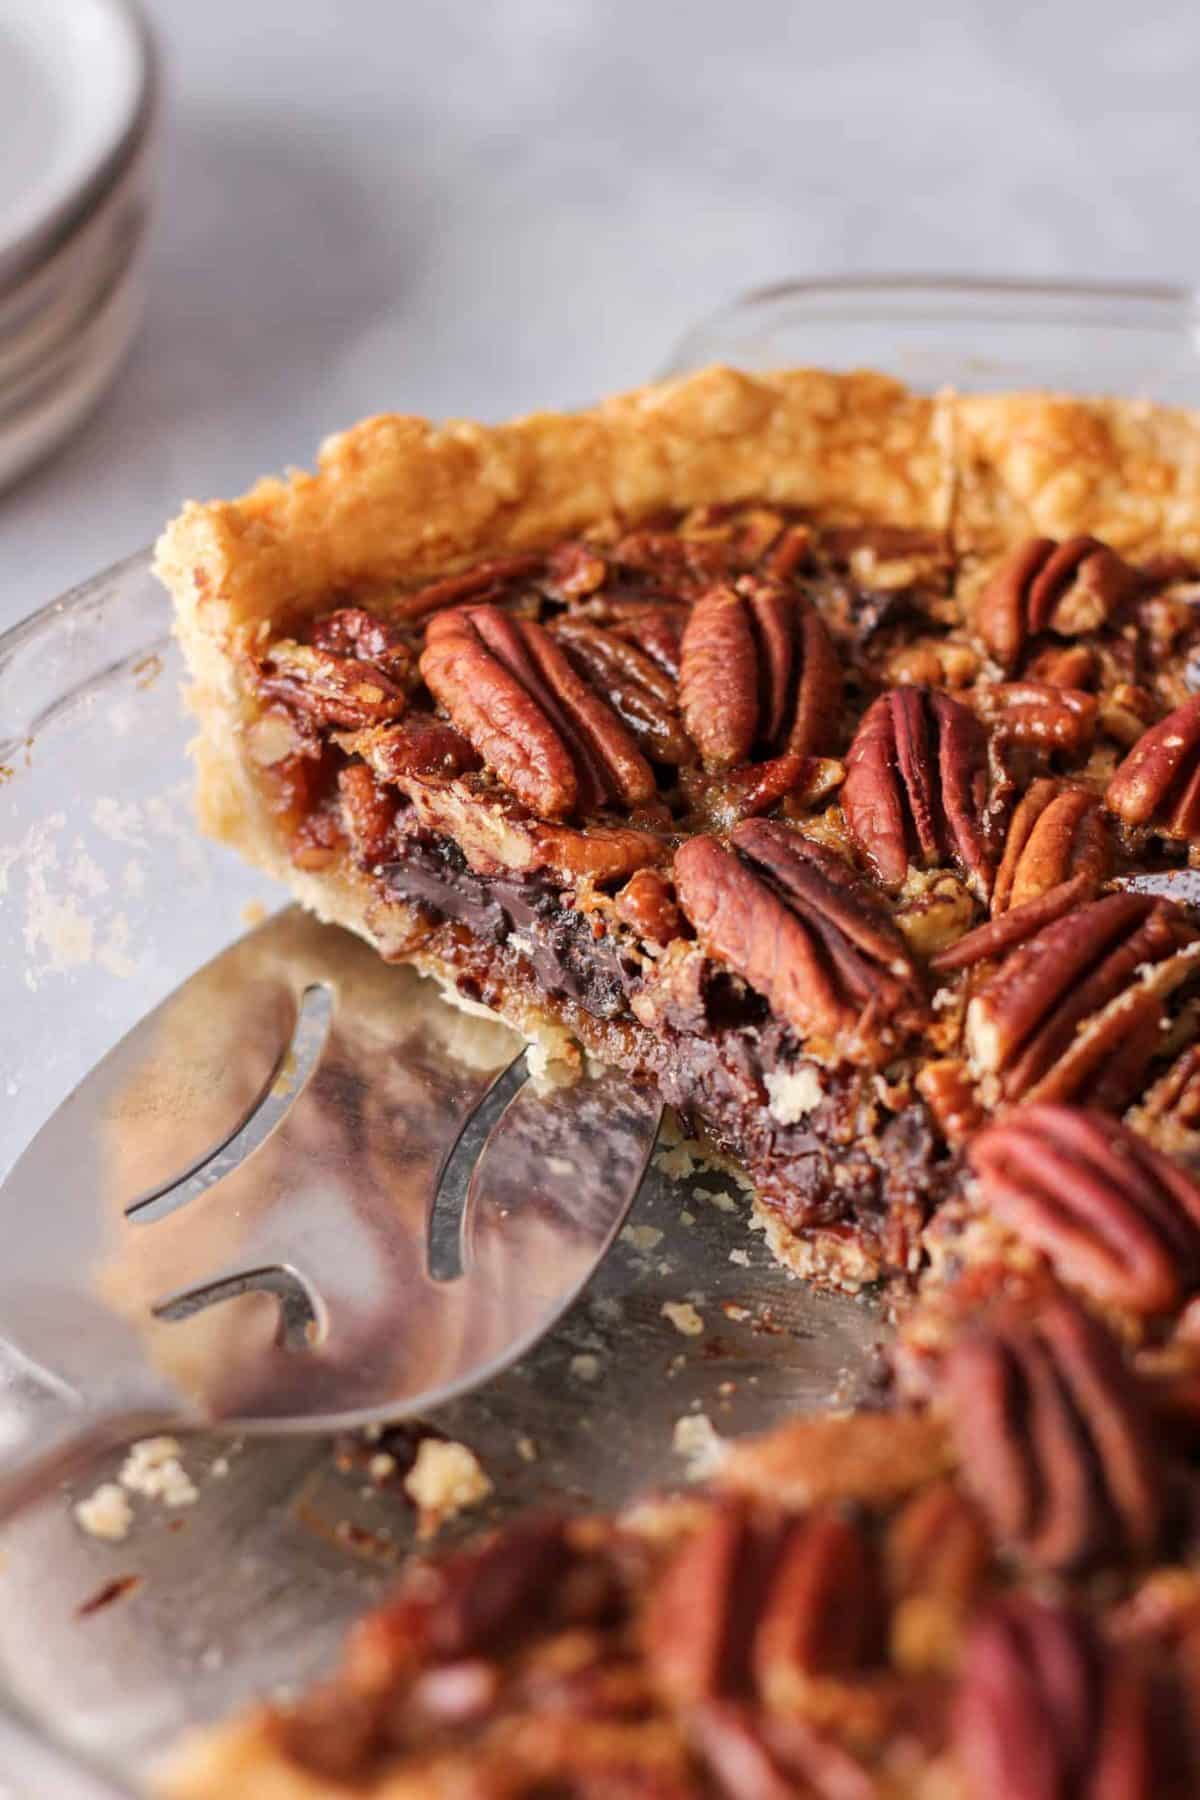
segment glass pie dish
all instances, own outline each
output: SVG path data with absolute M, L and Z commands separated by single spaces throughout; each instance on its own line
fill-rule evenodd
M 166 606 L 142 553 L 102 575 L 0 639 L 0 1170 L 8 1167 L 46 1116 L 123 1031 L 280 897 L 266 881 L 194 833 L 179 668 Z M 327 1443 L 299 1440 L 233 1448 L 216 1438 L 190 1441 L 183 1454 L 200 1496 L 187 1510 L 139 1506 L 134 1532 L 118 1545 L 81 1535 L 61 1493 L 5 1529 L 0 1592 L 0 1790 L 93 1794 L 135 1791 L 150 1763 L 177 1731 L 277 1686 L 302 1682 L 328 1662 L 345 1623 L 378 1595 L 413 1529 L 403 1502 L 364 1488 L 361 1469 L 341 1467 Z M 816 1296 L 776 1269 L 755 1239 L 730 1263 L 727 1212 L 739 1203 L 710 1173 L 689 1191 L 659 1168 L 647 1180 L 626 1233 L 589 1291 L 539 1350 L 485 1391 L 439 1414 L 438 1426 L 477 1449 L 505 1506 L 555 1494 L 610 1504 L 685 1469 L 674 1448 L 677 1420 L 702 1413 L 721 1434 L 758 1428 L 790 1410 L 854 1397 L 843 1377 L 880 1326 L 869 1304 Z M 674 371 L 709 362 L 883 368 L 920 387 L 1062 387 L 1200 404 L 1196 300 L 1180 290 L 880 281 L 800 283 L 746 298 L 693 329 L 670 361 Z M 663 1314 L 664 1302 L 695 1302 L 710 1325 L 701 1338 L 683 1338 Z M 19 1373 L 0 1343 L 0 1433 Z M 78 1492 L 111 1475 L 111 1462 L 91 1471 Z

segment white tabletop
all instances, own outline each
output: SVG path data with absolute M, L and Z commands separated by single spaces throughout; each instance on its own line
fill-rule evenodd
M 148 539 L 183 497 L 237 492 L 260 471 L 307 461 L 323 432 L 383 408 L 497 418 L 539 404 L 570 404 L 647 377 L 691 319 L 743 288 L 793 275 L 878 270 L 1080 275 L 1136 280 L 1195 277 L 1200 19 L 1192 0 L 1133 8 L 1124 0 L 1004 8 L 985 0 L 935 10 L 870 0 L 820 7 L 777 0 L 240 0 L 148 0 L 167 48 L 169 130 L 147 326 L 117 389 L 69 448 L 0 499 L 0 627 Z

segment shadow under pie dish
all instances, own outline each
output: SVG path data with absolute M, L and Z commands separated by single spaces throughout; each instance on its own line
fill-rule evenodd
M 158 546 L 191 670 L 203 823 L 291 885 L 303 902 L 436 977 L 452 999 L 500 1012 L 566 1074 L 589 1054 L 653 1081 L 712 1151 L 745 1168 L 777 1255 L 834 1287 L 886 1279 L 902 1316 L 887 1410 L 798 1423 L 734 1449 L 710 1488 L 606 1518 L 526 1519 L 452 1558 L 413 1565 L 393 1603 L 363 1624 L 331 1686 L 206 1738 L 176 1765 L 178 1794 L 961 1796 L 1192 1794 L 1200 1780 L 1196 1457 L 1200 1411 L 1200 1027 L 1193 840 L 1200 836 L 1200 419 L 1148 405 L 1039 395 L 916 396 L 882 376 L 711 370 L 568 416 L 492 428 L 379 418 L 329 442 L 316 475 L 263 483 L 241 501 L 186 509 Z

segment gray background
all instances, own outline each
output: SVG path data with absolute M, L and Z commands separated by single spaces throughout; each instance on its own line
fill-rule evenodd
M 183 497 L 237 492 L 259 471 L 307 461 L 323 432 L 377 409 L 498 417 L 536 405 L 580 402 L 653 373 L 688 322 L 744 288 L 794 275 L 892 269 L 1189 280 L 1200 260 L 1200 15 L 1193 0 L 916 7 L 894 0 L 816 6 L 735 0 L 147 0 L 167 50 L 169 117 L 148 323 L 118 388 L 70 448 L 0 499 L 0 626 L 148 539 Z

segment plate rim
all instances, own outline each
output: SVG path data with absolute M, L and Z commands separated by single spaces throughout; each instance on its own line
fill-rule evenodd
M 7 297 L 78 230 L 120 177 L 123 168 L 136 154 L 151 125 L 157 109 L 160 74 L 156 45 L 141 0 L 94 0 L 111 18 L 112 31 L 125 35 L 136 65 L 134 97 L 123 122 L 115 127 L 92 160 L 88 171 L 62 184 L 58 191 L 51 190 L 23 221 L 19 215 L 11 231 L 0 235 L 0 297 Z

